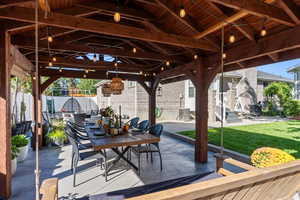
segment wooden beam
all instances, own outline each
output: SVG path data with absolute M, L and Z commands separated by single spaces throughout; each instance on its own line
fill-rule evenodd
M 300 24 L 300 9 L 298 5 L 292 0 L 279 0 L 278 2 L 280 6 L 286 13 L 296 24 Z
M 40 69 L 40 75 L 49 77 L 52 76 L 58 76 L 68 78 L 85 78 L 82 76 L 86 73 L 84 71 L 64 70 L 61 72 L 58 71 L 60 70 L 50 69 Z M 111 79 L 117 75 L 114 73 L 109 73 L 107 76 L 106 72 L 91 72 L 87 74 L 86 75 L 86 79 L 92 79 L 107 80 Z M 151 80 L 151 78 L 140 75 L 134 74 L 123 74 L 121 73 L 117 76 L 125 80 L 136 81 L 140 80 L 141 81 L 147 81 Z
M 209 51 L 216 51 L 216 48 L 206 41 L 201 41 L 193 39 L 187 37 L 179 36 L 171 34 L 155 33 L 150 33 L 143 29 L 139 28 L 132 27 L 124 25 L 89 19 L 81 17 L 75 17 L 63 14 L 53 13 L 46 19 L 44 17 L 44 13 L 39 11 L 39 24 L 53 26 L 78 30 L 95 33 L 135 39 L 146 41 L 161 43 L 175 46 L 195 48 L 201 49 Z M 29 8 L 17 7 L 10 7 L 8 8 L 1 9 L 0 18 L 9 19 L 28 22 L 34 23 L 34 9 Z
M 208 35 L 209 34 L 214 32 L 220 29 L 224 26 L 229 25 L 229 24 L 234 22 L 248 15 L 248 12 L 247 12 L 243 10 L 235 14 L 214 25 L 208 28 L 202 32 L 198 34 L 195 35 L 194 38 L 199 39 L 200 39 Z
M 159 73 L 157 76 L 158 77 L 163 80 L 163 79 L 170 78 L 186 74 L 196 69 L 196 65 L 197 61 L 196 61 L 189 63 L 174 67 L 175 68 L 168 69 Z
M 143 65 L 136 65 L 123 63 L 119 63 L 116 69 L 116 66 L 114 66 L 115 62 L 98 61 L 96 62 L 83 60 L 72 58 L 69 59 L 61 57 L 56 57 L 57 61 L 53 62 L 53 66 L 65 67 L 83 69 L 90 69 L 102 71 L 116 70 L 117 68 L 119 71 L 126 72 L 139 72 L 140 70 L 147 71 L 152 69 L 150 65 L 148 68 Z M 44 56 L 40 56 L 39 61 L 40 64 L 45 64 L 43 65 L 48 66 L 49 62 L 49 58 Z M 32 61 L 34 62 L 34 58 Z
M 138 59 L 147 60 L 163 61 L 168 60 L 173 60 L 177 62 L 182 62 L 179 58 L 154 53 L 139 51 L 134 54 L 132 51 L 128 52 L 121 49 L 111 48 L 104 48 L 91 47 L 83 45 L 69 44 L 54 41 L 50 46 L 50 50 L 53 52 L 73 52 L 86 54 L 89 53 L 94 53 L 114 56 L 121 57 Z M 27 38 L 26 40 L 23 38 L 14 38 L 16 39 L 11 42 L 21 48 L 30 48 L 34 49 L 34 40 Z M 43 41 L 39 41 L 39 49 L 48 51 L 48 47 L 47 42 Z
M 250 41 L 241 42 L 240 44 L 225 51 L 227 56 L 225 60 L 225 65 L 230 65 L 239 62 L 241 62 L 268 55 L 277 53 L 293 49 L 300 47 L 300 38 L 294 35 L 300 35 L 300 26 L 277 33 L 260 39 L 257 43 Z M 216 54 L 208 57 L 203 61 L 209 66 L 217 66 L 220 61 L 220 56 Z
M 26 5 L 28 3 L 35 2 L 32 0 L 1 0 L 0 4 L 0 8 L 4 8 L 6 7 L 13 6 Z
M 42 94 L 53 82 L 54 82 L 60 78 L 60 76 L 52 76 L 48 78 L 45 82 L 41 84 L 41 88 L 40 89 Z
M 278 53 L 275 53 L 267 55 L 275 62 L 279 60 L 279 54 Z
M 246 11 L 250 14 L 261 17 L 265 17 L 281 24 L 283 24 L 292 27 L 296 25 L 293 22 L 285 12 L 281 9 L 271 5 L 261 2 L 263 1 L 251 0 L 244 1 L 238 0 L 208 0 L 231 8 L 239 10 Z
M 160 82 L 162 84 L 168 84 L 176 82 L 183 81 L 188 79 L 190 78 L 186 75 L 181 75 L 179 76 L 165 79 Z
M 11 125 L 10 102 L 10 76 L 11 60 L 9 55 L 10 43 L 10 35 L 6 32 L 4 28 L 0 27 L 0 119 L 1 117 L 0 124 L 0 144 L 1 148 L 0 155 L 0 186 L 1 184 L 0 191 L 0 196 L 8 199 L 11 195 L 11 176 L 12 178 L 11 171 Z
M 18 67 L 19 69 L 23 70 L 24 76 L 27 72 L 27 74 L 31 74 L 34 70 L 34 66 L 14 45 L 11 45 L 10 48 L 10 54 L 12 58 L 13 69 L 12 69 L 14 72 L 14 67 Z

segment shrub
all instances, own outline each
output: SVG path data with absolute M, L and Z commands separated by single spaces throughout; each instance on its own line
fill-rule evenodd
M 12 145 L 15 145 L 17 148 L 26 146 L 27 145 L 29 141 L 25 136 L 26 135 L 16 135 L 12 137 Z
M 290 100 L 286 102 L 283 107 L 283 111 L 286 116 L 295 116 L 300 115 L 300 101 L 294 100 Z
M 252 153 L 251 158 L 251 163 L 256 167 L 261 168 L 273 166 L 282 164 L 295 160 L 295 158 L 291 155 L 279 149 L 268 147 L 264 147 L 257 149 Z

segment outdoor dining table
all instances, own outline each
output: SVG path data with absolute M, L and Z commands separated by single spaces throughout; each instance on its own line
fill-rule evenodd
M 133 130 L 129 130 L 127 133 L 123 133 L 119 135 L 114 136 L 107 134 L 103 131 L 101 135 L 101 130 L 94 126 L 86 125 L 86 131 L 90 139 L 92 145 L 95 151 L 102 152 L 105 160 L 104 164 L 105 174 L 105 179 L 107 182 L 107 177 L 113 166 L 115 166 L 121 159 L 128 163 L 131 167 L 138 171 L 140 169 L 136 165 L 132 163 L 129 159 L 124 156 L 127 151 L 133 146 L 147 144 L 156 143 L 160 141 L 160 138 L 145 132 Z M 112 162 L 112 165 L 108 167 L 107 164 L 107 155 L 105 150 L 110 149 L 117 155 Z

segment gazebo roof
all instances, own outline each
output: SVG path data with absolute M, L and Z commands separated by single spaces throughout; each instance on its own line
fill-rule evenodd
M 298 38 L 293 36 L 300 34 L 299 21 L 300 17 L 299 6 L 300 1 L 292 0 L 249 0 L 245 1 L 235 0 L 175 0 L 171 1 L 163 0 L 104 0 L 100 1 L 90 0 L 48 0 L 48 5 L 40 5 L 44 10 L 39 12 L 39 52 L 40 73 L 45 76 L 51 76 L 82 77 L 86 69 L 91 71 L 84 77 L 106 79 L 106 71 L 120 71 L 125 72 L 124 78 L 135 79 L 146 74 L 144 80 L 160 74 L 168 78 L 169 72 L 183 66 L 187 63 L 193 63 L 195 54 L 210 70 L 217 69 L 220 63 L 221 33 L 221 28 L 225 26 L 225 72 L 294 58 L 298 57 L 299 51 L 298 46 L 300 42 Z M 12 34 L 12 42 L 30 61 L 34 62 L 34 1 L 7 0 L 0 3 L 0 20 L 8 24 Z M 49 59 L 54 56 L 58 59 L 52 66 L 67 68 L 75 68 L 78 70 L 60 72 L 57 68 L 48 67 Z M 100 55 L 98 62 L 93 62 L 86 54 L 95 54 Z M 112 17 L 118 11 L 121 15 L 121 21 L 117 23 Z M 182 18 L 178 15 L 181 8 L 185 8 L 186 16 Z M 233 44 L 227 40 L 233 34 L 236 40 Z M 267 30 L 267 35 L 263 37 L 259 34 L 262 29 Z M 52 36 L 54 41 L 48 44 L 46 36 Z M 110 58 L 103 59 L 102 55 L 106 55 Z M 117 59 L 118 64 L 117 69 L 114 63 Z M 133 48 L 137 49 L 135 54 Z M 176 76 L 181 74 L 175 72 Z M 48 13 L 44 14 L 45 9 Z M 170 65 L 166 66 L 167 61 Z

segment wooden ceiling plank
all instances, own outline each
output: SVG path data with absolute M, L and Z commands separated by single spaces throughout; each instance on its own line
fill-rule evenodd
M 210 51 L 214 51 L 218 50 L 206 41 L 202 40 L 201 41 L 185 37 L 172 34 L 154 33 L 150 33 L 143 29 L 128 26 L 119 24 L 89 19 L 60 14 L 56 13 L 52 13 L 46 20 L 44 17 L 44 13 L 39 11 L 39 23 L 46 25 L 72 29 L 101 34 L 111 35 L 121 37 L 136 39 L 145 41 L 156 42 L 175 46 L 195 48 Z M 17 7 L 10 7 L 8 8 L 1 9 L 0 18 L 9 19 L 28 22 L 34 23 L 34 9 L 29 8 Z
M 199 39 L 200 39 L 208 35 L 209 34 L 214 32 L 220 29 L 224 26 L 226 26 L 248 15 L 248 12 L 247 12 L 243 10 L 221 21 L 216 24 L 213 25 L 200 33 L 195 35 L 194 38 Z
M 282 24 L 293 27 L 295 25 L 293 21 L 290 18 L 282 9 L 256 0 L 248 0 L 244 1 L 238 0 L 208 0 L 215 3 L 216 3 L 235 9 L 239 10 L 246 11 L 250 14 L 261 17 L 265 17 L 270 19 L 281 24 Z
M 28 3 L 35 2 L 32 0 L 1 0 L 0 3 L 0 8 L 3 8 L 11 6 L 15 6 L 26 5 Z
M 241 42 L 237 45 L 233 47 L 226 50 L 227 57 L 225 60 L 225 65 L 230 65 L 238 62 L 242 62 L 260 57 L 267 56 L 281 52 L 282 52 L 297 48 L 300 48 L 300 37 L 295 37 L 295 35 L 300 35 L 300 27 L 295 27 L 292 29 L 290 29 L 268 36 L 257 41 L 257 43 L 250 41 Z M 206 65 L 211 66 L 217 66 L 220 59 L 219 55 L 215 54 L 215 55 L 210 56 L 205 59 Z
M 286 13 L 296 24 L 300 24 L 300 9 L 298 5 L 292 0 L 279 0 L 278 2 L 279 4 Z
M 50 50 L 53 52 L 72 52 L 83 53 L 87 54 L 90 53 L 94 53 L 114 56 L 121 57 L 129 58 L 142 59 L 158 61 L 163 61 L 168 59 L 173 60 L 177 62 L 183 62 L 177 57 L 172 57 L 154 53 L 138 51 L 134 54 L 131 50 L 130 52 L 114 48 L 105 48 L 89 47 L 84 45 L 68 44 L 54 41 L 50 46 Z M 12 40 L 13 44 L 17 45 L 21 48 L 30 48 L 34 49 L 34 40 L 32 39 L 27 38 L 26 40 L 22 38 L 17 38 L 17 37 Z M 41 41 L 39 44 L 39 49 L 48 51 L 48 46 L 46 41 Z

